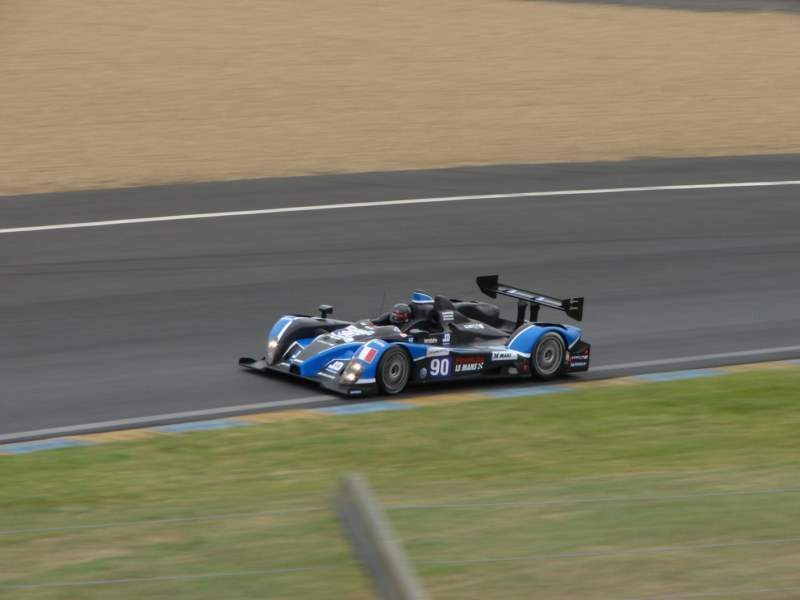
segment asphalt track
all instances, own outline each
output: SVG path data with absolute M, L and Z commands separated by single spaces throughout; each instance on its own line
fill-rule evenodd
M 351 203 L 348 208 L 0 234 L 0 441 L 15 441 L 86 429 L 83 424 L 112 422 L 118 427 L 198 419 L 197 410 L 210 416 L 344 402 L 307 385 L 242 372 L 235 363 L 240 355 L 260 356 L 267 327 L 284 312 L 315 313 L 318 303 L 334 304 L 336 318 L 351 319 L 374 315 L 393 302 L 407 298 L 414 287 L 476 300 L 475 275 L 499 273 L 503 281 L 557 296 L 586 296 L 584 338 L 593 344 L 593 371 L 582 379 L 800 357 L 800 185 L 575 194 L 375 206 L 370 202 L 492 194 L 794 180 L 800 179 L 800 155 L 452 169 L 435 171 L 341 175 L 0 198 L 0 229 L 136 218 Z

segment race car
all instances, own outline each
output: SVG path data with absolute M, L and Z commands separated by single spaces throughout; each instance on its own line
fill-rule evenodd
M 567 373 L 588 371 L 591 345 L 581 340 L 581 329 L 575 326 L 538 321 L 539 307 L 558 309 L 577 321 L 582 321 L 584 298 L 559 299 L 500 283 L 498 274 L 476 278 L 479 289 L 492 299 L 500 295 L 518 300 L 515 321 L 501 317 L 499 307 L 485 302 L 460 300 L 415 290 L 409 303 L 410 317 L 401 327 L 379 319 L 350 322 L 329 318 L 333 311 L 331 305 L 320 305 L 320 316 L 286 315 L 277 321 L 267 336 L 265 356 L 260 359 L 242 357 L 238 362 L 241 367 L 265 373 L 282 373 L 317 382 L 325 389 L 350 397 L 360 397 L 377 393 L 396 395 L 406 389 L 407 385 L 474 378 L 531 378 L 545 382 Z

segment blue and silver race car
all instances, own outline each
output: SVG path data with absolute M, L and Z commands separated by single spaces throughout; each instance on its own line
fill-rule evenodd
M 576 321 L 582 321 L 584 298 L 559 299 L 499 283 L 498 275 L 477 277 L 477 285 L 490 299 L 500 295 L 517 299 L 516 320 L 503 319 L 497 306 L 484 302 L 459 300 L 415 290 L 411 296 L 409 320 L 399 327 L 380 318 L 351 322 L 331 319 L 332 306 L 320 305 L 321 316 L 285 315 L 277 321 L 268 335 L 265 355 L 262 359 L 240 358 L 239 366 L 262 372 L 278 372 L 317 382 L 324 388 L 351 397 L 381 393 L 391 395 L 401 393 L 407 385 L 446 380 L 477 378 L 529 378 L 549 380 L 566 373 L 588 371 L 591 345 L 581 340 L 581 328 L 537 320 L 540 306 L 560 310 Z

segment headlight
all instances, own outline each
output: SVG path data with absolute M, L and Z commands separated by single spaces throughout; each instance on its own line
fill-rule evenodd
M 278 346 L 278 342 L 277 338 L 273 338 L 268 341 L 267 348 L 266 358 L 268 364 L 272 364 L 274 362 L 275 356 Z
M 345 383 L 351 384 L 356 382 L 363 371 L 364 367 L 360 360 L 353 358 L 344 370 L 341 376 L 342 381 Z

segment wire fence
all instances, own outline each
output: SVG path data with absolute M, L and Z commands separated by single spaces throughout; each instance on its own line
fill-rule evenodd
M 463 502 L 443 503 L 384 504 L 384 509 L 392 511 L 457 508 L 491 508 L 605 503 L 624 503 L 650 502 L 722 497 L 747 496 L 800 493 L 800 488 L 786 488 L 726 491 L 683 494 L 634 496 L 620 496 L 604 498 L 578 498 L 536 499 L 520 501 Z M 235 513 L 222 513 L 161 519 L 84 524 L 64 526 L 0 530 L 0 536 L 31 534 L 123 527 L 149 526 L 154 525 L 241 519 L 265 516 L 275 516 L 299 514 L 322 513 L 331 510 L 328 506 Z
M 265 569 L 248 571 L 177 575 L 150 577 L 114 579 L 24 584 L 0 585 L 0 591 L 23 590 L 30 590 L 54 588 L 105 586 L 185 581 L 195 581 L 207 579 L 235 578 L 294 573 L 302 573 L 327 570 L 353 568 L 359 565 L 354 562 L 323 565 L 311 565 L 302 567 Z

